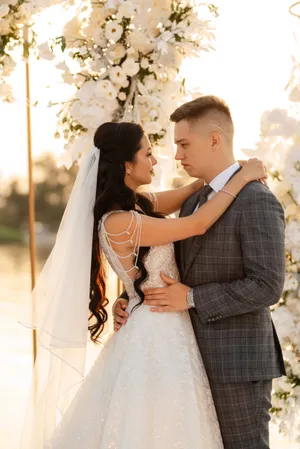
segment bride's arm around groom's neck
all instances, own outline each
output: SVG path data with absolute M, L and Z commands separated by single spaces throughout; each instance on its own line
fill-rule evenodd
M 150 193 L 146 192 L 141 192 L 142 195 L 144 195 L 153 202 L 154 209 L 164 214 L 169 215 L 176 212 L 180 210 L 185 201 L 192 195 L 201 189 L 204 185 L 204 181 L 202 179 L 198 179 L 193 182 L 182 187 L 177 188 L 170 190 L 158 192 L 155 193 L 154 196 Z

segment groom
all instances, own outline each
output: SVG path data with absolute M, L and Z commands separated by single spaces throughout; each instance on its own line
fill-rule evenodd
M 176 255 L 182 282 L 177 282 L 161 274 L 168 287 L 152 289 L 145 292 L 145 304 L 151 305 L 153 313 L 174 312 L 189 309 L 191 319 L 198 344 L 206 368 L 219 421 L 225 449 L 269 449 L 269 433 L 268 429 L 272 379 L 285 374 L 284 365 L 279 341 L 271 319 L 269 307 L 279 300 L 283 289 L 285 269 L 284 229 L 285 223 L 283 209 L 273 194 L 260 182 L 252 182 L 244 188 L 230 207 L 214 226 L 203 235 L 187 239 L 176 244 Z M 190 197 L 184 204 L 180 213 L 181 217 L 190 215 L 219 191 L 240 168 L 233 155 L 233 141 L 234 129 L 229 107 L 220 99 L 213 96 L 204 96 L 182 105 L 171 116 L 171 121 L 175 122 L 175 142 L 177 146 L 176 160 L 180 162 L 191 177 L 202 178 L 208 183 L 203 189 Z M 119 300 L 116 304 L 114 311 L 116 322 L 126 319 L 124 309 L 126 302 Z

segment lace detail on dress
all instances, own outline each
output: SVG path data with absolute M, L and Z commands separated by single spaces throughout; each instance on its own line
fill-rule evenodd
M 140 243 L 141 237 L 141 233 L 142 223 L 140 214 L 134 210 L 130 211 L 131 215 L 131 220 L 126 230 L 122 232 L 115 234 L 107 232 L 104 222 L 107 217 L 113 213 L 127 212 L 125 211 L 112 211 L 105 215 L 102 220 L 103 230 L 107 241 L 111 249 L 119 259 L 127 259 L 132 256 L 134 256 L 134 263 L 131 268 L 127 269 L 123 267 L 124 271 L 128 273 L 134 269 L 138 269 L 137 262 L 139 254 Z M 133 246 L 133 251 L 126 255 L 122 255 L 116 252 L 112 247 L 112 243 L 116 245 L 123 245 L 130 242 Z M 118 241 L 114 240 L 114 238 L 124 236 L 126 240 Z
M 139 299 L 133 285 L 137 272 L 137 265 L 136 265 L 139 253 L 140 245 L 140 240 L 142 223 L 140 214 L 136 211 L 130 211 L 132 215 L 132 219 L 128 227 L 120 233 L 116 235 L 108 233 L 105 227 L 105 221 L 111 214 L 116 213 L 128 212 L 129 211 L 117 210 L 106 213 L 102 218 L 98 225 L 100 246 L 103 250 L 107 260 L 124 285 L 130 299 Z M 112 244 L 125 244 L 131 241 L 134 249 L 129 254 L 121 255 L 113 249 Z M 124 235 L 124 240 L 115 243 L 116 237 L 120 237 Z M 136 273 L 133 272 L 135 268 Z

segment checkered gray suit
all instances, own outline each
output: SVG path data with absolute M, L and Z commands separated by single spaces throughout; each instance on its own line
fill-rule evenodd
M 260 183 L 254 182 L 247 185 L 241 192 L 228 210 L 210 230 L 204 235 L 185 240 L 176 244 L 176 256 L 183 283 L 193 288 L 196 309 L 189 309 L 194 330 L 210 382 L 223 437 L 225 449 L 268 449 L 268 430 L 271 384 L 272 379 L 285 374 L 284 365 L 280 345 L 271 317 L 269 307 L 277 302 L 281 295 L 285 279 L 284 213 L 280 204 L 273 194 Z M 182 207 L 180 217 L 192 214 L 199 200 L 199 192 L 189 198 Z M 200 205 L 206 201 L 200 194 Z

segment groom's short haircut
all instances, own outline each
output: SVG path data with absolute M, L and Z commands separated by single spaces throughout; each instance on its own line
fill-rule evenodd
M 210 95 L 202 96 L 184 104 L 179 107 L 171 114 L 170 119 L 173 122 L 177 123 L 183 120 L 186 120 L 193 123 L 199 119 L 206 118 L 221 128 L 229 135 L 233 135 L 234 127 L 229 107 L 224 100 L 216 96 Z

